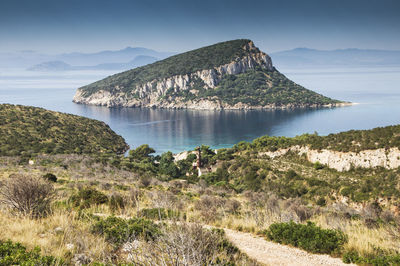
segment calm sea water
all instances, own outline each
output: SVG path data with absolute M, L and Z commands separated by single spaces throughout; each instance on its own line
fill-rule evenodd
M 400 67 L 381 68 L 311 69 L 286 69 L 280 70 L 291 79 L 305 87 L 334 98 L 359 103 L 354 106 L 330 109 L 259 111 L 212 111 L 136 109 L 126 108 L 110 109 L 105 107 L 85 106 L 72 103 L 72 98 L 77 87 L 90 83 L 113 73 L 109 72 L 88 71 L 53 73 L 39 73 L 16 70 L 0 70 L 0 103 L 11 103 L 43 107 L 47 109 L 80 115 L 104 121 L 119 134 L 123 136 L 131 147 L 146 143 L 155 148 L 158 154 L 169 150 L 175 152 L 191 149 L 201 144 L 209 145 L 215 148 L 228 147 L 242 140 L 249 141 L 263 135 L 289 136 L 317 132 L 322 135 L 353 129 L 369 129 L 374 127 L 400 124 Z

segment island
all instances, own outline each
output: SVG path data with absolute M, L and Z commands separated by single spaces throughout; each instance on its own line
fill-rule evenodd
M 265 53 L 259 50 L 250 39 L 240 39 L 220 43 L 172 56 L 160 61 L 110 76 L 104 79 L 82 87 L 78 89 L 73 99 L 75 103 L 113 107 L 140 107 L 153 108 L 218 110 L 227 109 L 279 109 L 317 107 L 331 107 L 347 105 L 350 103 L 329 98 L 305 88 L 288 79 L 274 67 L 271 58 Z

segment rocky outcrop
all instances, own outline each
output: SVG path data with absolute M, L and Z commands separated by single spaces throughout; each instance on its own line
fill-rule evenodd
M 383 167 L 387 169 L 394 169 L 400 167 L 400 150 L 396 147 L 388 149 L 382 149 L 366 150 L 358 152 L 341 152 L 325 149 L 319 150 L 315 150 L 302 146 L 294 146 L 286 149 L 282 149 L 272 152 L 263 152 L 259 155 L 265 155 L 273 158 L 285 155 L 289 152 L 293 152 L 299 155 L 305 155 L 308 161 L 314 163 L 318 162 L 338 171 L 349 171 L 352 167 L 357 168 L 368 168 Z
M 224 75 L 228 74 L 235 75 L 246 72 L 247 70 L 259 67 L 272 71 L 273 67 L 271 59 L 268 55 L 260 51 L 254 45 L 252 41 L 242 48 L 247 51 L 246 56 L 237 59 L 229 63 L 210 69 L 206 69 L 183 75 L 177 75 L 159 80 L 156 79 L 146 83 L 138 85 L 135 89 L 128 93 L 124 92 L 122 87 L 116 86 L 108 90 L 100 90 L 88 96 L 83 90 L 79 89 L 72 100 L 76 103 L 95 105 L 100 105 L 110 107 L 147 107 L 170 108 L 207 109 L 243 109 L 248 107 L 242 104 L 235 106 L 229 106 L 220 102 L 216 99 L 200 99 L 196 101 L 187 102 L 179 98 L 175 98 L 173 102 L 163 99 L 168 90 L 172 89 L 176 92 L 186 90 L 190 90 L 196 82 L 200 82 L 204 84 L 204 89 L 214 89 L 219 83 Z

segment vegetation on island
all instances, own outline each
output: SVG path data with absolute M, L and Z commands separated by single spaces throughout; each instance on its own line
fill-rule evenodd
M 41 108 L 17 105 L 0 104 L 0 156 L 13 156 L 25 154 L 28 156 L 32 154 L 44 153 L 51 154 L 69 154 L 73 153 L 80 154 L 115 153 L 122 154 L 129 148 L 123 138 L 110 129 L 110 127 L 103 122 L 79 116 L 46 110 Z
M 251 106 L 274 106 L 278 107 L 291 105 L 292 107 L 319 106 L 340 103 L 340 101 L 329 98 L 309 90 L 299 85 L 285 77 L 285 76 L 275 69 L 271 71 L 259 67 L 254 70 L 249 70 L 245 73 L 234 75 L 225 75 L 215 89 L 204 89 L 205 84 L 201 80 L 196 82 L 191 90 L 179 91 L 177 92 L 173 89 L 168 90 L 163 98 L 172 100 L 178 97 L 182 97 L 186 101 L 198 99 L 208 99 L 212 100 L 218 99 L 232 106 L 238 103 L 242 103 Z
M 122 91 L 127 92 L 134 91 L 136 85 L 143 84 L 155 80 L 159 80 L 176 75 L 183 75 L 206 69 L 211 69 L 215 67 L 229 63 L 244 56 L 247 52 L 242 48 L 251 40 L 243 39 L 223 42 L 172 56 L 163 60 L 114 75 L 80 88 L 86 96 L 90 95 L 99 90 L 104 90 L 113 92 L 116 86 L 120 87 Z
M 296 107 L 319 106 L 341 103 L 340 101 L 332 99 L 306 89 L 290 80 L 274 68 L 272 70 L 256 65 L 244 73 L 234 75 L 224 74 L 219 81 L 216 88 L 208 88 L 201 78 L 191 77 L 188 81 L 189 89 L 169 88 L 164 94 L 159 97 L 159 101 L 173 103 L 178 100 L 185 102 L 203 99 L 214 101 L 219 100 L 231 106 L 240 103 L 252 106 L 263 106 L 278 107 L 287 106 Z M 100 90 L 109 91 L 113 93 L 126 93 L 127 97 L 140 99 L 140 95 L 136 90 L 136 86 L 174 76 L 190 74 L 200 70 L 211 69 L 237 60 L 255 53 L 260 53 L 258 47 L 246 50 L 242 48 L 249 44 L 250 40 L 241 39 L 219 43 L 170 57 L 161 61 L 114 75 L 80 88 L 85 98 Z M 150 90 L 155 90 L 154 86 Z

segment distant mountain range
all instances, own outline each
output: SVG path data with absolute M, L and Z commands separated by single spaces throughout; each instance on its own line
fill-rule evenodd
M 283 67 L 307 67 L 330 66 L 400 66 L 400 51 L 380 50 L 347 49 L 329 50 L 320 50 L 305 48 L 297 48 L 291 50 L 283 51 L 270 54 L 276 66 Z
M 96 69 L 122 69 L 117 67 L 121 66 L 123 68 L 130 64 L 135 64 L 135 66 L 142 65 L 151 61 L 150 58 L 163 59 L 174 54 L 171 52 L 162 52 L 140 47 L 128 47 L 124 49 L 113 51 L 103 51 L 95 53 L 76 53 L 78 52 L 53 55 L 45 54 L 32 51 L 23 51 L 11 53 L 0 53 L 0 67 L 15 68 L 32 68 L 34 66 L 40 69 L 39 65 L 44 64 L 40 67 L 47 67 L 47 71 L 51 69 L 49 67 L 53 66 L 57 69 L 68 68 L 67 64 L 74 68 L 83 66 L 85 67 L 90 66 Z
M 84 70 L 127 70 L 163 59 L 175 54 L 171 52 L 161 52 L 141 47 L 128 47 L 124 49 L 112 51 L 111 50 L 94 53 L 81 53 L 77 52 L 54 55 L 45 54 L 32 51 L 23 51 L 11 53 L 0 53 L 0 68 L 23 68 L 36 71 L 45 71 Z M 295 49 L 278 52 L 270 54 L 274 62 L 276 67 L 308 67 L 331 66 L 400 66 L 400 51 L 380 50 L 350 49 L 328 50 L 320 50 L 305 48 L 297 48 Z
M 140 55 L 135 57 L 134 59 L 126 63 L 104 63 L 91 66 L 73 66 L 62 61 L 50 61 L 38 64 L 27 69 L 33 71 L 60 71 L 83 70 L 126 70 L 134 68 L 152 63 L 160 59 L 156 58 L 156 57 Z

